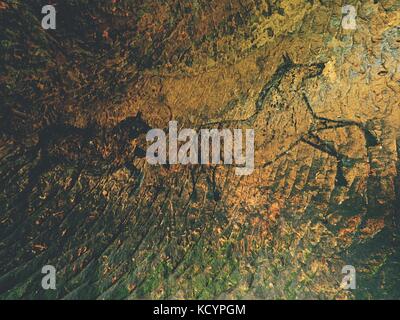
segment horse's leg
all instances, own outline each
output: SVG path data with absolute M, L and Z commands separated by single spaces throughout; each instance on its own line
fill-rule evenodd
M 335 120 L 323 117 L 317 115 L 312 108 L 306 95 L 303 92 L 303 98 L 306 104 L 308 110 L 311 114 L 315 122 L 314 126 L 311 130 L 316 132 L 321 131 L 328 129 L 343 128 L 341 127 L 355 126 L 359 128 L 363 132 L 365 139 L 367 148 L 375 146 L 379 144 L 379 141 L 377 137 L 373 132 L 374 131 L 369 130 L 366 124 L 350 120 Z
M 321 151 L 330 155 L 331 156 L 336 158 L 337 162 L 337 170 L 335 182 L 340 186 L 347 186 L 348 184 L 343 171 L 343 160 L 346 156 L 338 152 L 334 146 L 324 141 L 319 137 L 313 133 L 309 132 L 306 136 L 301 138 L 301 141 Z

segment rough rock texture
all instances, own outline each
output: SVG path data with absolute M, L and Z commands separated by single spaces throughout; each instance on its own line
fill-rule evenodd
M 400 167 L 400 4 L 397 0 L 377 1 L 347 1 L 357 8 L 357 30 L 344 30 L 341 26 L 343 1 L 270 0 L 122 1 L 50 1 L 57 7 L 57 29 L 46 31 L 40 27 L 42 0 L 20 1 L 0 1 L 0 191 L 0 298 L 50 299 L 227 298 L 273 299 L 284 298 L 341 299 L 400 298 L 400 253 L 399 249 Z M 145 132 L 151 128 L 166 128 L 172 118 L 183 127 L 200 128 L 213 126 L 256 129 L 256 171 L 248 177 L 238 177 L 231 166 L 149 166 L 143 158 Z M 57 291 L 41 289 L 41 268 L 48 263 L 57 267 Z M 345 291 L 340 288 L 342 266 L 353 265 L 357 271 L 357 290 Z

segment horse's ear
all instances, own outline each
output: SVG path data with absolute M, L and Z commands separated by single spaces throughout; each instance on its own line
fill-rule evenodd
M 143 118 L 142 117 L 142 112 L 140 111 L 139 110 L 135 117 L 137 119 Z
M 287 53 L 284 53 L 283 58 L 284 63 L 287 65 L 292 65 L 294 64 L 292 59 L 291 59 Z

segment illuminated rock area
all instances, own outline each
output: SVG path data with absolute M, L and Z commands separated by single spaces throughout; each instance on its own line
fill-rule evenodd
M 270 0 L 124 1 L 53 1 L 57 10 L 57 29 L 42 29 L 42 0 L 22 1 L 0 2 L 0 299 L 139 299 L 143 298 L 160 299 L 343 299 L 400 298 L 400 174 L 400 4 L 398 0 L 349 2 L 356 11 L 355 28 L 346 28 L 342 11 L 343 1 Z M 182 128 L 255 129 L 255 171 L 249 176 L 237 176 L 233 165 L 150 165 L 146 160 L 146 132 L 153 128 L 165 129 L 172 119 Z M 42 269 L 47 264 L 57 269 L 57 290 L 42 290 Z M 354 266 L 358 281 L 356 290 L 342 290 L 343 266 Z

